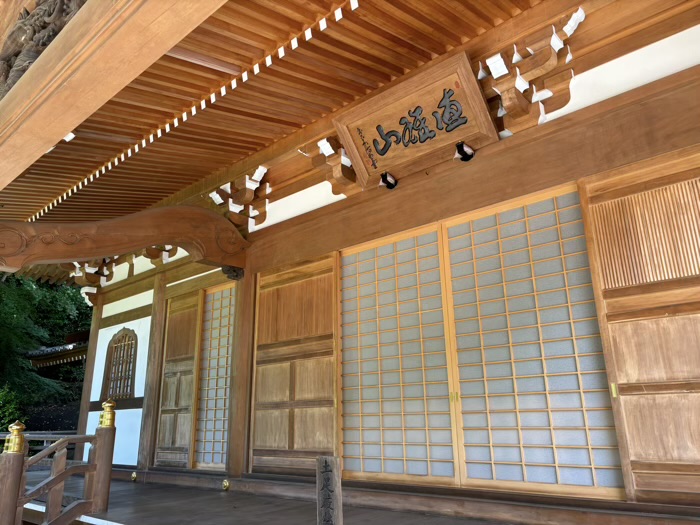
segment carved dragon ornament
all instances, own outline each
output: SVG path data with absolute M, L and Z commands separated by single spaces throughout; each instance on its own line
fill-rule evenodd
M 88 0 L 37 0 L 35 9 L 30 12 L 25 8 L 20 14 L 18 20 L 0 49 L 0 100 L 5 96 L 86 2 Z

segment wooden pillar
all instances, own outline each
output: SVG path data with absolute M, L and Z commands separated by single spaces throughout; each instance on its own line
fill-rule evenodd
M 141 431 L 137 465 L 138 470 L 147 470 L 152 463 L 157 427 L 157 419 L 159 404 L 163 359 L 164 343 L 164 334 L 166 322 L 166 290 L 167 278 L 165 273 L 160 273 L 155 277 L 152 309 L 147 368 L 142 415 Z
M 255 329 L 256 289 L 257 276 L 246 267 L 243 279 L 237 283 L 236 312 L 232 368 L 232 387 L 230 391 L 229 405 L 230 409 L 228 436 L 228 457 L 227 472 L 232 477 L 240 477 L 246 470 L 246 461 L 249 441 L 250 417 L 251 389 L 253 368 L 254 336 Z
M 84 376 L 79 418 L 77 432 L 78 435 L 85 435 L 87 430 L 87 423 L 89 411 L 91 392 L 94 375 L 95 362 L 99 332 L 104 303 L 104 296 L 98 293 L 94 296 L 93 305 L 93 310 L 88 349 L 85 366 Z M 84 444 L 80 443 L 75 446 L 74 459 L 78 460 L 82 460 L 84 452 Z
M 332 456 L 318 456 L 317 461 L 316 486 L 317 492 L 317 525 L 343 525 L 342 497 L 341 476 L 340 458 Z
M 24 463 L 26 447 L 22 433 L 25 427 L 19 421 L 9 427 L 11 434 L 6 441 L 4 450 L 0 457 L 0 525 L 15 525 L 21 522 L 16 519 L 20 515 L 17 506 L 20 492 L 23 488 Z
M 100 417 L 100 424 L 96 431 L 96 443 L 94 457 L 96 468 L 93 480 L 93 512 L 106 512 L 108 507 L 115 439 L 116 432 L 115 421 L 115 403 L 110 400 L 103 403 L 103 411 Z

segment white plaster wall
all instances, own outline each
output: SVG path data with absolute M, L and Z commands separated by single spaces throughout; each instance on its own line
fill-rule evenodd
M 221 271 L 220 268 L 215 268 L 215 269 L 207 271 L 206 270 L 201 273 L 192 276 L 178 281 L 167 284 L 166 287 L 170 287 L 188 281 L 202 277 L 202 276 Z
M 151 290 L 120 300 L 106 304 L 103 308 L 102 316 L 105 317 L 111 316 L 144 306 L 152 304 L 154 294 L 153 290 Z
M 332 191 L 332 187 L 331 183 L 327 181 L 322 182 L 274 202 L 268 203 L 266 220 L 261 225 L 255 225 L 255 221 L 251 219 L 249 222 L 249 231 L 253 232 L 287 220 L 339 201 L 346 198 L 345 194 L 334 195 Z
M 570 86 L 571 96 L 570 102 L 564 107 L 547 115 L 547 122 L 602 101 L 694 66 L 700 64 L 700 24 L 693 27 L 649 45 L 578 75 L 572 81 Z
M 103 285 L 103 288 L 107 288 L 128 278 L 129 266 L 128 264 L 120 264 L 115 267 L 112 280 Z M 134 259 L 133 274 L 137 275 L 153 269 L 155 267 L 151 259 L 144 256 L 139 256 Z M 175 256 L 171 257 L 168 262 L 163 264 L 168 264 L 182 258 L 188 256 L 188 252 L 181 248 L 179 248 Z
M 90 400 L 93 401 L 103 401 L 100 398 L 102 388 L 107 351 L 107 348 L 112 337 L 120 330 L 124 328 L 133 329 L 137 336 L 136 374 L 135 379 L 134 397 L 141 397 L 144 395 L 147 361 L 150 333 L 151 317 L 149 316 L 112 327 L 106 328 L 99 331 L 97 344 L 93 377 Z
M 116 411 L 116 431 L 115 446 L 113 460 L 113 464 L 122 465 L 135 466 L 137 462 L 141 427 L 142 409 L 130 409 Z M 94 434 L 98 425 L 100 412 L 89 412 L 87 424 L 87 434 Z M 90 445 L 85 448 L 84 460 L 87 461 Z

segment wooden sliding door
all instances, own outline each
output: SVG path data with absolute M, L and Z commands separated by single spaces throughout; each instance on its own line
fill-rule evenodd
M 632 500 L 700 504 L 700 169 L 681 160 L 682 166 L 640 171 L 613 178 L 592 178 L 580 184 L 585 206 L 594 274 L 599 291 L 598 300 L 601 323 L 608 338 L 609 363 L 619 427 L 626 446 L 625 459 L 628 495 Z
M 227 462 L 228 448 L 229 405 L 231 384 L 234 377 L 231 366 L 233 350 L 236 298 L 236 288 L 234 283 L 228 283 L 205 291 L 203 305 L 203 316 L 198 370 L 196 423 L 194 461 L 194 468 L 209 470 L 224 470 Z
M 256 350 L 256 364 L 253 418 L 252 457 L 252 471 L 315 475 L 315 456 L 334 454 L 336 441 L 335 378 L 336 363 L 334 339 L 334 330 L 337 311 L 335 307 L 335 257 L 329 257 L 287 270 L 261 275 L 259 281 Z
M 532 197 L 446 222 L 444 231 L 449 257 L 449 310 L 453 318 L 460 408 L 458 417 L 462 443 L 459 468 L 464 485 L 608 497 L 622 497 L 623 480 L 589 266 L 579 199 L 575 186 L 565 190 Z
M 344 474 L 345 478 L 463 486 L 530 492 L 581 495 L 599 498 L 622 498 L 623 480 L 586 247 L 586 242 L 576 186 L 572 185 L 348 250 L 341 253 L 342 371 L 342 414 Z
M 201 291 L 169 299 L 165 339 L 165 352 L 158 423 L 158 430 L 154 461 L 154 466 L 190 468 L 192 459 L 193 425 L 193 408 L 195 396 L 196 373 L 200 329 Z
M 454 393 L 450 391 L 448 380 L 448 362 L 438 230 L 432 227 L 388 241 L 342 252 L 342 387 L 344 476 L 353 479 L 380 479 L 418 482 L 428 480 L 444 484 L 456 484 L 454 464 L 455 451 L 452 427 Z

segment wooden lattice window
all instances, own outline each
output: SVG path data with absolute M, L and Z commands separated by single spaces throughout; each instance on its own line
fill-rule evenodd
M 204 317 L 201 335 L 201 350 L 199 362 L 198 401 L 196 427 L 195 454 L 195 468 L 213 470 L 225 469 L 228 440 L 228 420 L 229 414 L 228 405 L 231 383 L 231 362 L 234 333 L 236 292 L 235 286 L 227 285 L 227 287 L 207 290 L 204 301 Z
M 125 399 L 134 397 L 134 388 L 136 367 L 137 335 L 133 330 L 125 328 L 115 334 L 109 342 L 102 391 L 102 399 Z

